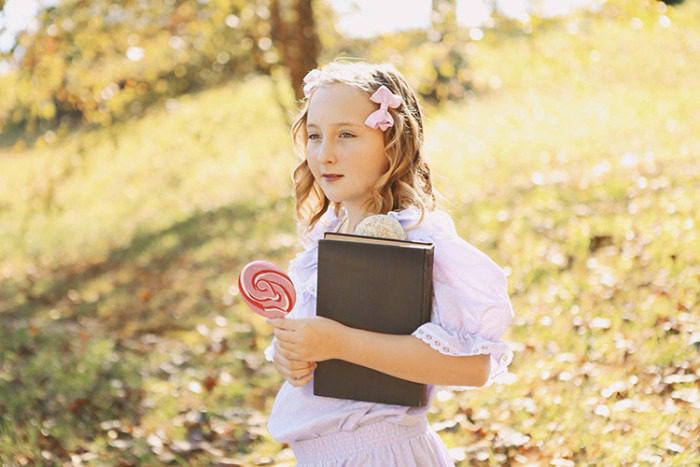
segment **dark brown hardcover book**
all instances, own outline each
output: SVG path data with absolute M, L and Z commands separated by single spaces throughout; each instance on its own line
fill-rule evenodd
M 351 327 L 388 334 L 409 335 L 422 324 L 430 321 L 432 305 L 432 278 L 434 247 L 432 243 L 406 241 L 328 232 L 319 242 L 317 292 L 317 315 L 329 318 Z M 427 385 L 409 381 L 341 360 L 334 359 L 319 362 L 314 374 L 314 394 L 320 396 L 418 407 L 427 404 Z

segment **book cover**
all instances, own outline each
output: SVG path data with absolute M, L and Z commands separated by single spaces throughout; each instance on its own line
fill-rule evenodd
M 351 327 L 388 334 L 409 335 L 422 324 L 430 321 L 432 305 L 432 274 L 434 247 L 432 243 L 417 242 L 328 232 L 319 242 L 317 292 L 317 315 L 329 318 Z M 405 380 L 341 360 L 334 359 L 319 362 L 314 374 L 314 395 L 408 406 L 424 406 L 427 402 L 427 385 Z

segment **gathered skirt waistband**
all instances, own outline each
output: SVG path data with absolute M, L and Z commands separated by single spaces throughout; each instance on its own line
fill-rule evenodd
M 402 425 L 385 422 L 379 422 L 361 426 L 352 431 L 342 431 L 307 440 L 297 442 L 290 445 L 297 459 L 300 464 L 311 464 L 330 460 L 336 458 L 350 456 L 360 451 L 370 451 L 388 444 L 423 435 L 428 431 L 428 424 L 426 418 L 418 418 L 416 425 Z

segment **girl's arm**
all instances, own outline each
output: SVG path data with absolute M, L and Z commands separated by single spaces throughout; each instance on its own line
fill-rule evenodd
M 278 340 L 278 348 L 287 358 L 306 361 L 321 361 L 334 358 L 343 360 L 373 369 L 403 379 L 424 384 L 467 386 L 482 386 L 487 380 L 490 369 L 490 355 L 458 356 L 444 355 L 417 338 L 409 335 L 396 335 L 379 333 L 352 328 L 323 317 L 289 320 L 284 319 L 268 320 L 275 328 L 275 335 Z
M 338 358 L 397 377 L 424 384 L 467 386 L 482 386 L 487 380 L 490 369 L 490 355 L 454 356 L 442 354 L 418 338 L 411 336 L 384 334 L 347 327 L 346 337 L 338 340 Z

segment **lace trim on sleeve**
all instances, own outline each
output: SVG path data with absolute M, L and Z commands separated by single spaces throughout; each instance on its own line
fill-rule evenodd
M 443 354 L 454 356 L 464 356 L 486 354 L 491 355 L 491 365 L 489 377 L 486 385 L 490 384 L 495 377 L 507 372 L 508 365 L 512 362 L 513 354 L 508 344 L 501 341 L 490 341 L 476 334 L 469 334 L 457 336 L 452 335 L 446 330 L 434 323 L 424 323 L 411 334 Z

